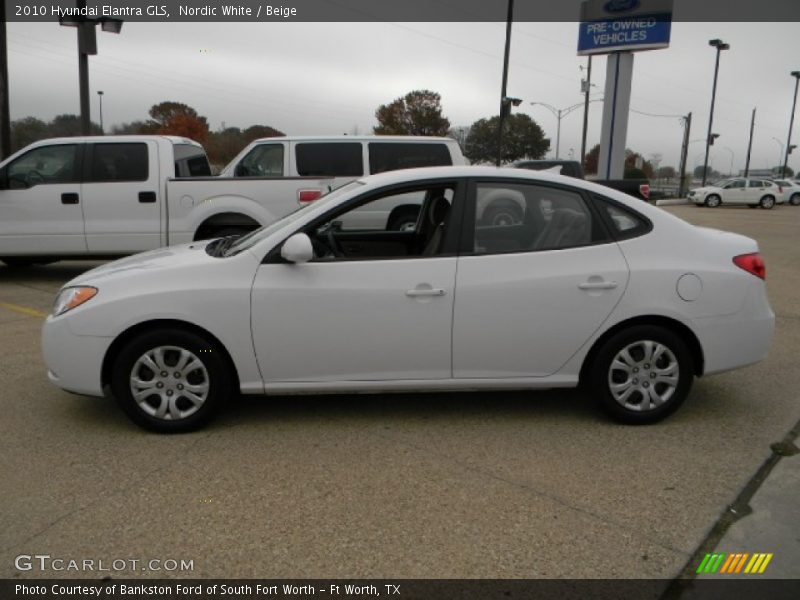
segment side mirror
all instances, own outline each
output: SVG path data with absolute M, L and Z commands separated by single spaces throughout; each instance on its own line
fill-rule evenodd
M 281 250 L 281 256 L 290 263 L 299 264 L 309 262 L 314 257 L 312 243 L 308 235 L 304 233 L 297 233 L 288 238 L 283 244 Z

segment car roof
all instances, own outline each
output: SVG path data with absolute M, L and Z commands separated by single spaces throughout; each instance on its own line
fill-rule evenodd
M 179 136 L 165 135 L 145 135 L 105 135 L 64 137 L 48 138 L 36 141 L 30 145 L 61 143 L 111 142 L 131 142 L 161 139 L 168 141 L 173 144 L 187 144 L 202 147 L 201 144 L 189 138 Z

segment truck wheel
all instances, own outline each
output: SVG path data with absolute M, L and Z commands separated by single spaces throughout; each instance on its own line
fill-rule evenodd
M 681 338 L 670 330 L 658 326 L 638 325 L 621 331 L 609 339 L 599 350 L 589 371 L 591 389 L 597 396 L 602 407 L 616 420 L 631 424 L 647 424 L 657 422 L 677 410 L 688 394 L 694 377 L 691 353 Z
M 775 204 L 775 198 L 772 196 L 766 196 L 760 199 L 759 205 L 764 209 L 772 209 Z
M 122 348 L 113 364 L 111 387 L 114 397 L 131 420 L 141 427 L 158 432 L 175 433 L 194 430 L 207 423 L 217 409 L 231 394 L 233 380 L 226 360 L 218 349 L 201 336 L 192 332 L 170 328 L 145 333 L 133 339 Z
M 721 203 L 721 199 L 719 195 L 713 194 L 708 196 L 705 200 L 704 204 L 708 207 L 718 207 Z
M 800 205 L 800 193 L 794 193 L 790 198 L 789 202 L 792 206 L 796 206 Z

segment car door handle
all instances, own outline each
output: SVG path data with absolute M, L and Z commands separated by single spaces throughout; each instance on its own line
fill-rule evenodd
M 143 191 L 138 193 L 138 199 L 140 203 L 156 203 L 156 193 L 152 191 Z
M 600 281 L 596 282 L 585 282 L 578 285 L 578 288 L 584 290 L 594 290 L 613 289 L 617 287 L 617 282 L 613 281 Z
M 411 297 L 436 296 L 441 296 L 445 295 L 445 289 L 440 289 L 435 288 L 433 289 L 410 289 L 405 292 L 406 296 Z
M 78 193 L 62 193 L 61 198 L 61 204 L 79 204 L 79 197 Z

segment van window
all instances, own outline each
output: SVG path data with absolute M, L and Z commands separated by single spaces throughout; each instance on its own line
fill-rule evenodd
M 441 143 L 413 143 L 372 142 L 368 144 L 370 173 L 374 174 L 387 171 L 430 166 L 452 166 L 452 159 L 448 147 Z
M 282 143 L 270 143 L 268 144 L 260 144 L 254 147 L 237 165 L 235 175 L 241 177 L 282 177 L 284 174 L 284 148 Z
M 357 142 L 337 142 L 329 143 L 306 142 L 296 144 L 295 148 L 297 171 L 300 176 L 334 177 L 339 176 L 363 176 L 363 168 L 362 144 Z
M 91 166 L 89 182 L 105 182 L 144 181 L 148 180 L 148 152 L 146 143 L 101 143 L 93 145 Z

